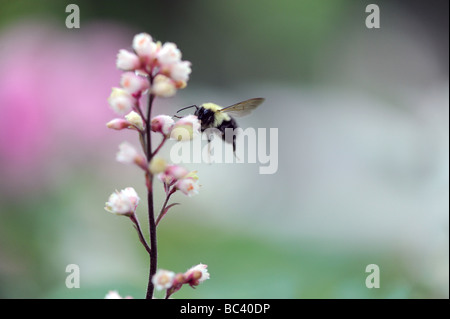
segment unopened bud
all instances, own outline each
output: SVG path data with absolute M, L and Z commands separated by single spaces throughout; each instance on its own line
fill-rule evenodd
M 129 123 L 127 120 L 121 119 L 113 119 L 106 124 L 107 127 L 112 129 L 119 130 L 125 129 L 129 127 Z
M 200 130 L 200 123 L 196 115 L 187 115 L 176 122 L 171 132 L 171 138 L 180 141 L 192 140 L 194 136 L 199 134 Z
M 125 71 L 138 69 L 140 66 L 140 62 L 139 57 L 135 54 L 126 50 L 121 49 L 118 54 L 117 57 L 116 64 L 117 68 Z
M 158 132 L 166 136 L 169 134 L 174 124 L 174 121 L 170 116 L 166 115 L 158 115 L 151 120 L 151 130 L 154 132 Z
M 184 274 L 187 278 L 191 278 L 195 279 L 193 281 L 197 284 L 202 282 L 210 278 L 210 274 L 209 274 L 207 269 L 207 265 L 203 264 L 199 264 L 197 265 L 192 267 Z M 191 284 L 195 284 L 193 283 L 191 282 Z
M 192 279 L 197 280 L 199 280 L 202 276 L 202 272 L 197 270 L 196 270 L 194 271 L 193 271 L 192 275 Z
M 152 174 L 157 174 L 161 173 L 165 171 L 167 166 L 167 162 L 162 158 L 156 157 L 157 158 L 153 158 L 149 165 L 149 169 Z
M 113 110 L 119 114 L 125 114 L 131 110 L 135 104 L 136 100 L 130 93 L 123 89 L 119 88 L 112 88 L 112 91 L 108 99 L 108 102 Z
M 163 75 L 159 74 L 154 78 L 154 79 L 152 87 L 152 93 L 160 97 L 171 97 L 175 95 L 176 93 L 176 86 L 174 82 L 169 78 Z
M 147 79 L 141 76 L 135 74 L 135 72 L 126 72 L 121 75 L 120 85 L 121 85 L 123 89 L 132 94 L 135 94 L 139 92 L 141 93 L 149 88 L 149 83 Z
M 142 117 L 137 113 L 135 111 L 131 111 L 130 113 L 125 116 L 126 120 L 132 125 L 139 130 L 142 131 L 144 130 L 143 121 Z
M 119 151 L 116 156 L 116 160 L 122 163 L 129 164 L 136 164 L 144 170 L 146 171 L 148 168 L 146 160 L 144 156 L 140 155 L 132 145 L 126 142 L 124 142 L 119 145 Z
M 186 280 L 186 278 L 183 273 L 180 273 L 176 274 L 174 282 L 176 284 L 184 284 Z

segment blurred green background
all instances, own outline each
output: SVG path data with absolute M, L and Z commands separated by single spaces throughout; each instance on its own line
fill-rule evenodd
M 199 195 L 190 199 L 177 194 L 174 199 L 183 204 L 174 208 L 159 227 L 159 267 L 181 272 L 200 262 L 207 264 L 212 278 L 194 290 L 185 286 L 173 298 L 449 298 L 448 214 L 449 162 L 448 2 L 323 0 L 171 1 L 114 1 L 0 0 L 0 298 L 103 298 L 109 290 L 118 290 L 122 296 L 145 297 L 149 260 L 128 220 L 105 213 L 103 206 L 112 190 L 132 186 L 145 198 L 144 180 L 139 171 L 114 161 L 117 145 L 123 141 L 137 142 L 134 134 L 106 130 L 105 123 L 115 116 L 106 103 L 111 87 L 118 85 L 120 72 L 115 69 L 115 56 L 120 48 L 130 48 L 133 34 L 146 31 L 158 40 L 175 42 L 193 66 L 188 86 L 171 99 L 156 101 L 155 114 L 172 114 L 181 107 L 210 101 L 223 105 L 262 95 L 267 101 L 251 116 L 238 122 L 244 127 L 279 128 L 278 171 L 273 175 L 258 175 L 258 164 L 192 164 L 187 167 L 198 170 L 202 187 Z M 366 29 L 366 4 L 378 3 L 381 13 L 381 29 Z M 70 2 L 80 5 L 81 29 L 67 29 L 65 8 Z M 381 272 L 381 288 L 368 290 L 365 285 L 367 264 L 378 264 Z M 66 289 L 67 264 L 80 265 L 81 288 Z M 142 225 L 146 225 L 144 203 L 137 209 Z M 162 190 L 156 191 L 156 202 L 162 204 Z

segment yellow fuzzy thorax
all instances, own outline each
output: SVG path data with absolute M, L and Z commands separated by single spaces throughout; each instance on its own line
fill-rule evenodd
M 222 109 L 222 107 L 216 104 L 212 103 L 205 103 L 200 106 L 206 109 L 208 109 L 214 112 L 215 116 L 214 117 L 214 127 L 217 127 L 221 125 L 223 121 L 230 121 L 231 119 L 229 115 L 225 113 L 219 112 L 218 111 Z

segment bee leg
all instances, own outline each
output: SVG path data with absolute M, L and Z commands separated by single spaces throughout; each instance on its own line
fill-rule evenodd
M 238 156 L 237 158 L 236 151 L 236 135 L 233 135 L 233 143 L 232 141 L 233 147 L 233 153 L 235 157 L 239 162 L 240 160 Z
M 211 135 L 209 135 L 207 136 L 208 144 L 208 164 L 212 164 L 211 155 L 211 144 L 212 138 L 211 140 Z
M 235 158 L 239 161 L 240 161 L 236 154 L 236 135 L 234 134 L 231 135 L 231 136 L 226 134 L 222 134 L 222 138 L 224 142 L 231 144 L 232 144 L 233 148 L 233 153 Z M 232 136 L 232 137 L 232 141 L 230 137 Z

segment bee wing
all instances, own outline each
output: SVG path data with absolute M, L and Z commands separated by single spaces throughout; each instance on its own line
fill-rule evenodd
M 247 100 L 232 105 L 221 109 L 220 108 L 219 112 L 226 113 L 234 117 L 242 117 L 247 115 L 251 113 L 251 111 L 257 108 L 260 104 L 264 102 L 265 98 L 255 98 Z

